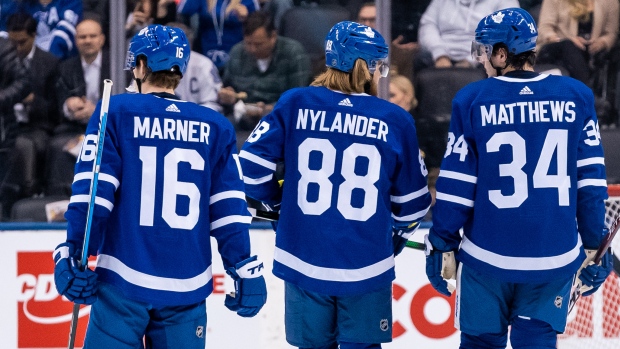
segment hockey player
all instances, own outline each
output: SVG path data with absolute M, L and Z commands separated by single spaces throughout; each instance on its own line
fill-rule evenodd
M 605 235 L 604 220 L 607 191 L 604 161 L 592 91 L 573 78 L 534 73 L 537 30 L 534 20 L 524 9 L 510 8 L 492 13 L 481 20 L 475 32 L 472 53 L 485 67 L 491 78 L 472 83 L 461 90 L 454 99 L 448 143 L 437 183 L 437 200 L 433 212 L 433 225 L 427 237 L 426 269 L 428 278 L 436 290 L 449 296 L 448 285 L 441 275 L 444 268 L 448 278 L 455 254 L 458 261 L 455 324 L 461 331 L 461 348 L 506 348 L 508 329 L 511 325 L 510 341 L 513 348 L 556 348 L 557 334 L 565 330 L 570 289 L 574 276 L 588 255 L 590 260 Z M 610 272 L 610 260 L 608 252 L 600 265 L 590 265 L 581 272 L 582 281 L 593 288 L 583 295 L 594 293 Z M 463 227 L 464 237 L 458 233 Z
M 394 277 L 394 256 L 400 252 L 429 208 L 430 197 L 426 184 L 426 169 L 420 155 L 413 120 L 402 108 L 376 97 L 377 82 L 381 75 L 386 76 L 388 69 L 384 62 L 388 55 L 388 47 L 383 38 L 375 29 L 356 23 L 345 21 L 334 25 L 326 37 L 325 46 L 327 70 L 316 78 L 310 87 L 293 89 L 283 94 L 272 112 L 263 118 L 244 145 L 240 154 L 247 196 L 273 206 L 281 203 L 280 218 L 276 233 L 276 243 L 273 274 L 285 281 L 285 325 L 287 342 L 301 348 L 338 348 L 347 349 L 380 348 L 382 342 L 390 342 L 392 333 L 391 284 Z M 279 162 L 285 166 L 283 185 L 281 189 L 273 175 Z
M 68 222 L 67 241 L 59 245 L 54 253 L 56 286 L 59 293 L 78 303 L 93 303 L 84 348 L 141 348 L 144 336 L 147 348 L 205 348 L 206 317 L 204 300 L 213 290 L 210 236 L 215 237 L 225 268 L 235 281 L 236 295 L 226 297 L 226 306 L 245 318 L 256 315 L 266 301 L 266 290 L 261 263 L 250 252 L 248 227 L 251 220 L 244 197 L 242 177 L 236 159 L 236 142 L 233 128 L 225 118 L 210 109 L 177 99 L 173 93 L 186 69 L 190 52 L 186 37 L 180 30 L 152 24 L 140 31 L 129 44 L 125 69 L 131 69 L 141 93 L 112 96 L 110 103 L 90 240 L 89 255 L 98 255 L 96 270 L 81 271 L 75 267 L 83 241 L 90 183 L 99 122 L 98 117 L 91 118 L 76 167 L 70 203 L 66 216 Z M 99 116 L 100 102 L 94 114 Z

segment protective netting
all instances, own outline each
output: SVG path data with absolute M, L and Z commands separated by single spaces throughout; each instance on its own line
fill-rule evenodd
M 559 336 L 558 349 L 603 349 L 620 348 L 620 276 L 620 234 L 619 232 L 611 243 L 615 273 L 611 274 L 600 290 L 588 297 L 581 297 L 576 304 L 574 309 L 569 315 L 567 327 L 565 333 Z M 609 189 L 609 198 L 606 203 L 606 223 L 609 227 L 615 216 L 620 214 L 620 185 L 611 185 Z

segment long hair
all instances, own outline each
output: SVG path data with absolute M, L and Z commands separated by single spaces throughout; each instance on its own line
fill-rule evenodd
M 581 22 L 586 22 L 591 19 L 590 12 L 588 8 L 588 0 L 567 0 L 570 8 L 570 15 L 576 19 Z
M 366 93 L 375 96 L 377 95 L 377 87 L 373 80 L 366 63 L 363 59 L 357 59 L 351 72 L 347 73 L 333 68 L 329 68 L 324 72 L 317 76 L 310 85 L 313 86 L 323 86 L 328 88 L 346 93 Z
M 404 94 L 410 97 L 410 109 L 417 108 L 418 102 L 415 96 L 414 87 L 411 81 L 406 77 L 402 75 L 394 75 L 390 77 L 390 83 L 394 85 L 397 89 L 401 90 Z

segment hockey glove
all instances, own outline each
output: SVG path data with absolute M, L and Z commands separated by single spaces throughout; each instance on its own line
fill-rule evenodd
M 601 285 L 602 285 L 613 269 L 611 253 L 607 252 L 603 256 L 599 264 L 594 264 L 591 260 L 587 266 L 580 271 L 579 278 L 586 288 L 582 287 L 582 296 L 588 296 L 596 292 Z
M 257 260 L 257 256 L 253 256 L 236 264 L 236 266 L 227 269 L 227 273 L 231 276 L 234 281 L 235 287 L 235 291 L 234 296 L 226 295 L 225 306 L 239 315 L 243 317 L 252 317 L 257 314 L 266 302 L 267 296 L 266 284 L 263 277 L 263 263 Z
M 433 246 L 429 240 L 429 236 L 428 233 L 425 237 L 425 242 L 426 248 L 425 252 L 426 256 L 426 273 L 429 281 L 435 290 L 444 295 L 450 297 L 455 288 L 452 284 L 448 283 L 445 279 L 455 279 L 457 266 L 453 251 L 445 252 L 434 250 Z
M 393 227 L 392 230 L 393 234 L 392 237 L 394 256 L 396 256 L 401 253 L 405 246 L 408 240 L 415 232 L 419 226 L 419 222 L 415 222 L 407 227 L 401 228 Z
M 72 302 L 80 304 L 93 304 L 97 299 L 96 293 L 97 289 L 97 274 L 93 271 L 86 267 L 83 271 L 78 267 L 78 263 L 76 258 L 80 253 L 76 251 L 73 243 L 66 242 L 58 245 L 53 254 L 55 264 L 54 273 L 54 280 L 58 293 L 66 297 Z

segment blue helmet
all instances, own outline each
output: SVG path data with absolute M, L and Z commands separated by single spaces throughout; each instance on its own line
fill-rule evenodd
M 520 8 L 509 8 L 497 11 L 483 18 L 479 23 L 475 31 L 475 37 L 472 46 L 472 56 L 478 61 L 485 60 L 482 55 L 491 56 L 493 45 L 499 43 L 503 43 L 507 46 L 509 53 L 518 54 L 535 49 L 538 33 L 536 24 L 533 18 L 527 11 Z
M 137 59 L 140 56 L 145 56 L 147 65 L 153 72 L 162 71 L 173 71 L 175 65 L 182 76 L 185 73 L 188 63 L 190 55 L 190 47 L 186 36 L 183 31 L 177 28 L 168 27 L 160 25 L 149 25 L 134 36 L 129 44 L 125 64 L 125 70 L 130 70 L 136 67 Z
M 379 64 L 388 57 L 388 46 L 379 32 L 372 28 L 352 21 L 343 21 L 334 25 L 326 36 L 325 43 L 326 66 L 345 72 L 351 72 L 354 66 L 355 61 L 359 58 L 363 59 L 366 63 L 372 74 Z

